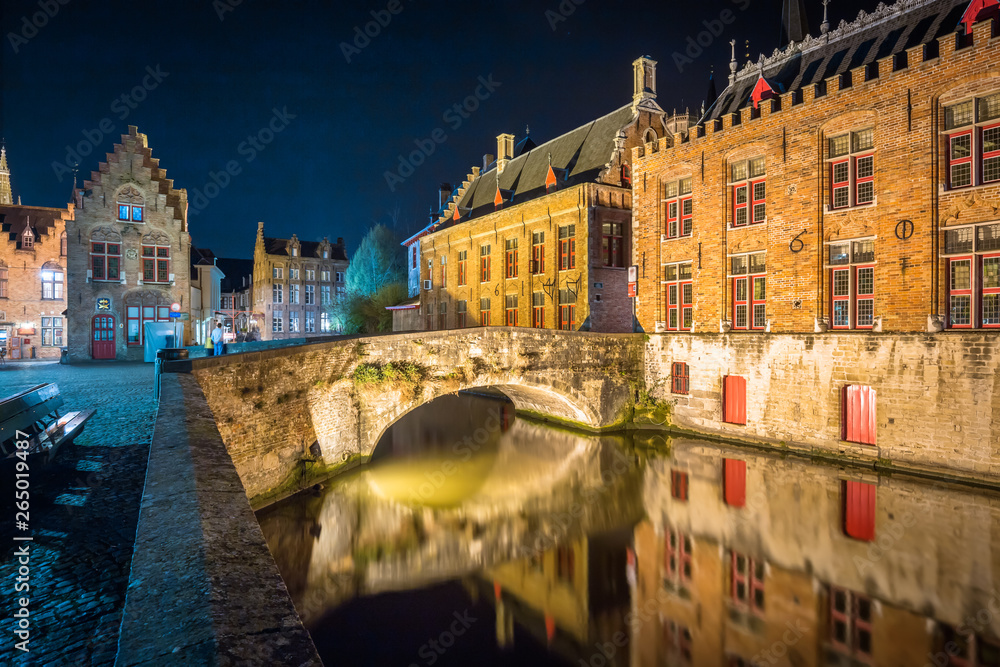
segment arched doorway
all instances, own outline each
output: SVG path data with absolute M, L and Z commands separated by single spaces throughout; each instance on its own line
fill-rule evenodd
M 92 357 L 95 359 L 116 359 L 115 342 L 115 318 L 110 315 L 98 315 L 93 318 L 92 333 Z

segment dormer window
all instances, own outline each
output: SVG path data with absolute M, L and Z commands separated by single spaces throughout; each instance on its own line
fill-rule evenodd
M 324 259 L 328 259 L 329 257 L 329 251 L 327 250 L 323 250 L 322 254 L 322 258 Z
M 118 208 L 118 220 L 125 222 L 143 223 L 145 219 L 144 214 L 144 199 L 141 193 L 135 188 L 131 186 L 127 186 L 120 192 L 119 192 L 116 199 Z
M 297 257 L 298 255 L 298 248 L 294 247 L 293 246 L 290 250 L 292 258 L 293 257 Z
M 23 249 L 32 249 L 34 244 L 34 237 L 33 233 L 30 228 L 31 227 L 26 227 L 23 233 L 22 232 L 21 247 Z

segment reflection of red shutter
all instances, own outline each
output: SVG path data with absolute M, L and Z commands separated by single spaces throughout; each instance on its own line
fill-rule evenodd
M 729 423 L 746 425 L 746 383 L 745 378 L 738 376 L 724 376 L 723 396 L 724 402 L 724 421 Z
M 869 386 L 859 385 L 844 386 L 842 393 L 842 436 L 844 440 L 861 444 L 876 445 L 876 391 Z
M 724 495 L 726 504 L 735 507 L 743 507 L 745 504 L 746 492 L 746 462 L 737 460 L 727 459 L 723 459 L 724 481 Z
M 846 535 L 859 540 L 868 541 L 873 541 L 875 536 L 876 485 L 861 482 L 851 481 L 843 481 L 843 528 Z

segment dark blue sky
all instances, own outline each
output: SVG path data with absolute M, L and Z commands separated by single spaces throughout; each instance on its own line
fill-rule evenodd
M 2 0 L 0 132 L 6 140 L 15 197 L 30 205 L 65 206 L 73 178 L 66 174 L 67 147 L 98 147 L 80 161 L 81 184 L 131 123 L 148 135 L 151 148 L 177 187 L 187 188 L 192 202 L 190 228 L 194 243 L 224 256 L 251 256 L 257 221 L 264 220 L 269 236 L 345 237 L 352 253 L 368 227 L 399 206 L 399 234 L 404 237 L 423 226 L 442 180 L 457 184 L 484 153 L 496 153 L 495 135 L 510 131 L 520 141 L 527 125 L 538 144 L 623 105 L 631 99 L 631 61 L 643 54 L 658 60 L 659 101 L 665 109 L 701 106 L 712 64 L 723 89 L 728 71 L 729 39 L 736 38 L 741 66 L 747 38 L 753 58 L 779 44 L 781 0 L 705 0 L 695 3 L 588 0 L 434 3 L 417 0 L 366 0 L 352 3 L 207 0 L 200 2 L 98 2 L 82 0 Z M 399 172 L 399 157 L 428 144 L 435 131 L 447 138 L 406 178 L 391 190 L 384 173 Z M 680 71 L 674 60 L 707 25 L 722 32 Z M 366 46 L 345 56 L 342 42 L 354 47 L 355 29 L 373 21 L 373 11 L 390 20 Z M 855 18 L 859 8 L 874 9 L 876 1 L 839 0 L 830 4 L 831 25 Z M 240 171 L 210 199 L 196 199 L 231 160 Z M 466 118 L 448 110 L 478 90 L 483 100 Z M 816 35 L 823 11 L 819 0 L 806 1 L 811 31 Z M 279 130 L 266 146 L 246 141 L 270 125 Z M 717 21 L 726 9 L 735 17 L 729 25 Z M 489 94 L 479 81 L 492 77 L 495 89 Z

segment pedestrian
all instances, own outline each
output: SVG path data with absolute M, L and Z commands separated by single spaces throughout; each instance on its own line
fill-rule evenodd
M 223 353 L 223 331 L 221 322 L 217 322 L 217 327 L 211 332 L 211 340 L 214 345 L 214 356 L 221 356 Z

